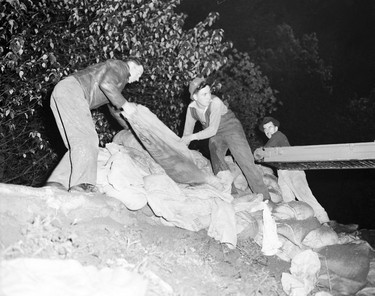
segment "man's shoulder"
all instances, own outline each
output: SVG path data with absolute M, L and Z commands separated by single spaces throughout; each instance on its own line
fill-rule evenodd
M 288 139 L 286 135 L 280 131 L 278 131 L 271 137 L 275 139 L 280 146 L 290 146 Z
M 215 95 L 211 95 L 212 102 L 218 103 L 222 103 L 222 101 L 219 97 Z
M 197 106 L 196 107 L 196 102 L 195 101 L 191 101 L 188 105 L 188 109 L 191 108 L 196 108 Z
M 223 101 L 218 97 L 214 95 L 212 95 L 211 100 L 211 106 L 213 106 L 215 108 L 221 108 L 222 105 L 224 105 Z
M 266 144 L 265 147 L 281 147 L 290 146 L 289 142 L 286 136 L 286 135 L 279 131 L 276 131 L 271 137 Z
M 114 69 L 126 69 L 127 71 L 129 70 L 129 66 L 128 66 L 127 62 L 121 60 L 113 59 L 109 59 L 102 63 L 105 65 L 105 66 Z
M 282 132 L 281 131 L 277 131 L 274 135 L 279 137 L 282 138 L 287 138 L 287 136 Z
M 115 59 L 108 59 L 102 63 L 109 64 L 114 64 L 127 65 L 126 61 Z
M 112 59 L 108 59 L 108 60 L 94 64 L 91 65 L 86 68 L 76 72 L 71 75 L 75 76 L 79 76 L 84 75 L 88 73 L 103 73 L 110 69 L 117 70 L 118 72 L 122 72 L 123 71 L 128 72 L 129 68 L 126 62 L 119 60 Z

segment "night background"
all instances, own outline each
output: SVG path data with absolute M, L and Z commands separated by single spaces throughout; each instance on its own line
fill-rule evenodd
M 375 108 L 375 1 L 335 0 L 322 1 L 318 0 L 288 0 L 284 1 L 270 0 L 184 0 L 178 9 L 188 14 L 185 25 L 187 28 L 201 21 L 212 11 L 219 12 L 220 18 L 215 27 L 224 29 L 225 36 L 239 50 L 248 52 L 254 61 L 260 66 L 261 70 L 270 80 L 271 87 L 279 92 L 275 95 L 282 103 L 271 115 L 281 122 L 280 130 L 288 136 L 291 145 L 309 145 L 371 142 L 375 140 L 375 123 L 373 119 Z M 349 170 L 309 170 L 305 172 L 312 192 L 328 213 L 331 219 L 343 223 L 358 223 L 360 228 L 375 228 L 375 169 L 351 169 Z M 301 58 L 311 47 L 314 55 L 309 61 L 301 62 Z M 267 139 L 260 133 L 256 135 L 265 142 Z

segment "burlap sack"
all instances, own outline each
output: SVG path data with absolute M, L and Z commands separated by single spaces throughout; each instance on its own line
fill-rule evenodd
M 318 228 L 321 225 L 317 219 L 314 217 L 309 219 L 301 220 L 293 220 L 295 219 L 284 220 L 277 222 L 277 233 L 284 236 L 299 247 L 302 247 L 302 242 L 308 233 L 313 230 Z
M 166 126 L 146 107 L 132 103 L 126 103 L 124 110 L 121 114 L 127 119 L 142 144 L 154 159 L 175 182 L 186 184 L 208 184 L 219 190 L 223 190 L 221 184 L 216 176 L 208 174 L 199 168 L 194 161 L 195 159 L 193 154 L 174 132 Z

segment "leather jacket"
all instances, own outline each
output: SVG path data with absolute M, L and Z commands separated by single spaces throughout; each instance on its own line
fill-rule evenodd
M 84 92 L 85 97 L 89 104 L 91 110 L 99 107 L 110 102 L 117 108 L 121 108 L 126 101 L 121 93 L 128 81 L 130 76 L 128 64 L 125 61 L 109 59 L 107 61 L 90 66 L 71 75 L 71 76 L 75 77 L 80 84 Z

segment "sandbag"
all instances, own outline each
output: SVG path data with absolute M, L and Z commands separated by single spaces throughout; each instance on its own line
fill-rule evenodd
M 366 287 L 362 289 L 358 292 L 357 292 L 356 296 L 374 296 L 375 294 L 375 287 Z
M 112 142 L 113 143 L 127 147 L 131 147 L 136 149 L 139 150 L 145 150 L 145 148 L 140 141 L 130 129 L 124 129 L 120 131 L 113 137 Z
M 311 206 L 306 203 L 302 201 L 291 201 L 289 202 L 281 203 L 276 206 L 273 211 L 273 214 L 275 218 L 280 220 L 289 219 L 303 220 L 314 217 L 314 211 Z
M 337 233 L 331 228 L 325 225 L 321 225 L 320 227 L 309 232 L 303 240 L 302 243 L 305 246 L 310 248 L 314 250 L 316 250 L 329 245 L 334 245 L 339 243 L 339 238 Z
M 362 289 L 367 283 L 360 282 L 340 276 L 333 272 L 328 273 L 330 274 L 321 274 L 318 279 L 318 285 L 322 287 L 329 288 L 333 296 L 350 296 L 357 295 L 356 293 Z M 321 267 L 324 269 L 324 266 Z
M 138 210 L 144 207 L 147 203 L 147 193 L 143 188 L 131 186 L 129 187 L 125 187 L 120 190 L 118 190 L 112 186 L 111 185 L 107 185 L 103 187 L 102 188 L 106 195 L 115 198 L 120 201 L 130 210 Z
M 237 242 L 236 231 L 235 211 L 231 203 L 233 197 L 217 190 L 206 184 L 194 186 L 178 185 L 168 175 L 149 175 L 144 178 L 144 186 L 147 192 L 148 203 L 155 215 L 159 216 L 164 225 L 175 226 L 193 231 L 197 231 L 207 228 L 207 234 L 223 243 L 227 243 L 229 248 L 235 248 Z
M 212 168 L 210 160 L 203 156 L 203 154 L 196 150 L 190 150 L 191 153 L 193 158 L 194 162 L 199 169 L 210 175 L 212 175 L 214 174 Z
M 168 175 L 176 182 L 186 184 L 202 184 L 206 183 L 220 190 L 223 188 L 220 183 L 214 175 L 210 175 L 201 170 L 194 162 L 194 158 L 191 152 L 183 142 L 181 142 L 179 137 L 166 126 L 146 107 L 129 102 L 125 104 L 122 114 L 128 121 L 136 134 L 144 146 L 156 162 L 161 165 Z
M 11 260 L 1 260 L 0 272 L 1 284 L 1 295 L 14 296 L 48 296 L 52 295 L 59 296 L 80 296 L 84 295 L 101 296 L 107 296 L 128 295 L 141 296 L 146 295 L 148 284 L 148 280 L 141 275 L 135 272 L 129 271 L 121 267 L 110 268 L 106 267 L 99 270 L 94 266 L 84 266 L 76 260 L 70 259 L 65 260 L 32 258 L 18 258 Z
M 282 245 L 281 246 L 276 254 L 280 259 L 284 261 L 289 262 L 297 255 L 308 248 L 304 247 L 300 247 L 293 243 L 288 239 L 285 237 L 281 235 L 279 235 L 279 239 Z
M 108 196 L 113 197 L 119 200 L 130 210 L 138 210 L 145 206 L 147 202 L 146 192 L 143 188 L 143 177 L 149 174 L 149 172 L 144 171 L 137 165 L 124 147 L 113 143 L 106 144 L 106 149 L 100 149 L 98 158 L 97 181 L 97 185 L 100 191 Z
M 207 234 L 217 240 L 227 245 L 231 249 L 235 249 L 237 244 L 237 236 L 236 225 L 235 212 L 233 206 L 229 203 L 219 198 L 212 199 L 212 203 L 211 222 L 207 230 Z
M 260 165 L 256 165 L 256 166 L 261 173 L 263 177 L 263 181 L 267 188 L 269 192 L 271 199 L 274 203 L 279 203 L 283 201 L 282 194 L 282 192 L 278 183 L 278 180 L 274 173 L 272 169 L 268 167 Z
M 242 212 L 236 212 L 235 216 L 236 220 L 237 232 L 237 236 L 238 240 L 245 240 L 249 238 L 253 238 L 257 235 L 259 230 L 257 221 L 249 212 L 245 211 L 240 211 Z
M 374 286 L 375 288 L 375 257 L 373 256 L 370 262 L 370 268 L 367 279 L 370 285 Z
M 261 165 L 257 165 L 258 169 L 261 170 L 262 174 L 267 174 L 274 175 L 273 169 L 270 167 L 265 166 Z
M 126 150 L 120 146 L 112 143 L 110 143 L 105 146 L 111 152 L 111 156 L 107 163 L 110 168 L 107 176 L 109 184 L 110 184 L 115 188 L 120 191 L 131 186 L 143 187 L 143 177 L 149 174 L 139 169 L 139 167 L 135 164 L 133 160 L 128 154 Z
M 276 204 L 282 202 L 282 196 L 280 192 L 271 187 L 269 187 L 268 190 L 270 197 L 272 202 Z
M 131 130 L 122 130 L 116 134 L 113 139 L 112 143 L 125 147 L 126 151 L 132 159 L 137 165 L 139 167 L 144 171 L 150 174 L 165 174 L 165 170 L 158 164 L 154 160 Z
M 283 290 L 289 295 L 294 296 L 307 296 L 313 290 L 315 285 L 317 281 L 317 276 L 319 272 L 320 268 L 320 263 L 318 255 L 314 252 L 310 250 L 305 250 L 299 254 L 294 257 L 291 263 L 290 274 L 286 273 L 282 273 L 281 283 L 282 281 Z
M 367 244 L 360 242 L 361 243 L 357 243 L 339 244 L 327 246 L 318 251 L 322 262 L 322 266 L 326 266 L 330 272 L 333 272 L 340 276 L 360 282 L 366 282 L 366 279 L 369 272 L 370 263 L 369 254 L 369 247 Z
M 295 219 L 284 220 L 277 222 L 277 233 L 284 236 L 299 247 L 302 247 L 302 242 L 308 233 L 313 230 L 317 228 L 321 225 L 317 219 L 314 217 L 309 219 L 301 220 L 293 220 Z

